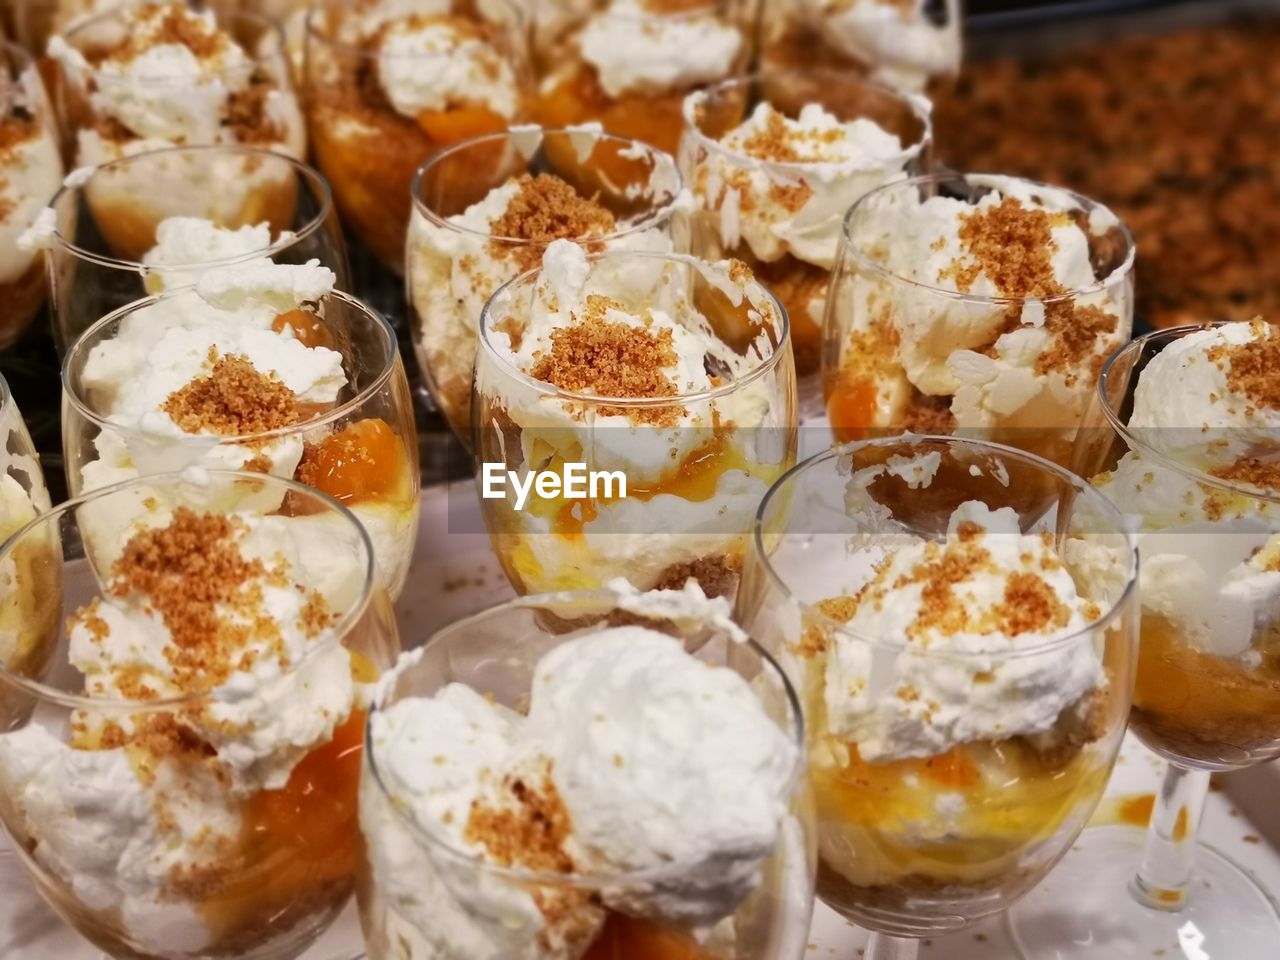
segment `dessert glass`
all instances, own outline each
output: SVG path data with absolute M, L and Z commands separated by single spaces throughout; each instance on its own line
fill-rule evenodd
M 142 478 L 63 503 L 22 528 L 0 548 L 0 562 L 8 572 L 1 610 L 17 642 L 0 660 L 0 820 L 41 896 L 76 930 L 109 956 L 134 960 L 207 960 L 223 956 L 289 960 L 302 954 L 341 911 L 355 884 L 358 785 L 364 703 L 360 692 L 399 652 L 395 624 L 387 597 L 375 586 L 369 540 L 350 513 L 331 499 L 285 479 L 212 471 L 199 483 L 174 475 Z M 312 634 L 311 648 L 288 668 L 232 674 L 243 683 L 235 691 L 209 674 L 175 686 L 154 684 L 144 659 L 133 661 L 139 683 L 108 687 L 85 637 L 107 628 L 107 606 L 121 601 L 117 563 L 128 563 L 135 537 L 161 536 L 184 512 L 199 523 L 309 523 L 324 515 L 323 538 L 305 540 L 332 555 L 329 564 L 306 568 L 301 586 L 317 591 L 317 609 L 332 613 L 328 635 Z M 342 718 L 296 729 L 280 787 L 246 771 L 236 753 L 280 744 L 276 716 L 253 715 L 253 707 L 277 713 L 286 699 L 295 721 L 318 709 L 307 683 L 336 690 L 334 675 L 316 673 L 325 663 L 350 674 Z M 202 564 L 181 561 L 182 574 L 160 566 L 153 597 L 160 597 L 168 576 L 191 578 Z M 216 719 L 235 702 L 250 708 L 246 726 Z M 252 496 L 280 507 L 270 518 L 243 507 Z M 228 570 L 211 563 L 204 572 L 212 582 Z
M 0 303 L 6 305 L 0 323 L 0 348 L 11 344 L 29 325 L 45 301 L 47 289 L 43 267 L 37 254 L 21 247 L 18 239 L 61 185 L 62 168 L 57 129 L 51 106 L 35 63 L 25 51 L 0 39 L 0 172 Z
M 490 134 L 442 150 L 425 163 L 413 180 L 414 211 L 406 257 L 409 300 L 414 313 L 412 332 L 416 355 L 434 400 L 463 444 L 471 444 L 471 392 L 481 310 L 496 288 L 539 263 L 547 245 L 554 239 L 584 239 L 592 251 L 631 249 L 684 252 L 687 242 L 676 202 L 684 184 L 671 157 L 635 141 L 600 134 L 558 130 Z M 513 178 L 547 174 L 565 181 L 579 198 L 608 210 L 612 225 L 586 224 L 586 237 L 568 216 L 514 225 L 511 236 L 497 236 L 481 221 L 472 224 L 465 212 Z M 530 213 L 530 217 L 557 212 L 548 208 Z
M 40 512 L 50 508 L 50 498 L 46 488 L 38 456 L 21 414 L 4 378 L 0 376 L 0 542 L 5 539 Z M 5 642 L 0 633 L 0 653 L 5 650 Z
M 789 314 L 798 376 L 802 378 L 819 371 L 825 303 L 845 213 L 863 195 L 891 181 L 928 172 L 931 166 L 932 137 L 928 103 L 921 98 L 905 97 L 846 72 L 825 69 L 766 72 L 759 76 L 732 80 L 689 95 L 683 105 L 684 127 L 679 166 L 697 201 L 691 232 L 693 254 L 711 260 L 733 257 L 743 260 L 783 303 Z M 807 105 L 815 104 L 842 123 L 867 119 L 898 138 L 904 148 L 890 156 L 864 155 L 849 161 L 813 162 L 765 158 L 720 141 L 743 123 L 762 102 L 793 121 Z M 772 144 L 772 153 L 785 157 L 785 144 Z
M 751 554 L 738 596 L 736 619 L 784 664 L 804 704 L 819 840 L 818 896 L 839 913 L 877 934 L 867 955 L 874 960 L 916 957 L 918 939 L 963 928 L 1000 911 L 1033 888 L 1069 849 L 1102 795 L 1122 740 L 1130 701 L 1137 630 L 1136 550 L 1119 512 L 1083 481 L 1048 462 L 1004 446 L 951 438 L 920 437 L 869 441 L 825 451 L 797 466 L 773 488 L 760 507 Z M 1054 638 L 1015 644 L 1003 625 L 998 643 L 962 625 L 955 641 L 908 643 L 887 624 L 899 597 L 887 594 L 870 615 L 881 630 L 856 632 L 843 604 L 908 545 L 946 540 L 953 510 L 972 501 L 1016 513 L 1016 527 L 1062 559 L 1088 611 L 1075 631 L 1065 619 Z M 927 562 L 902 579 L 937 567 L 948 586 L 926 582 L 913 599 L 921 617 L 968 577 L 962 556 Z M 837 731 L 831 716 L 836 704 L 861 718 Z
M 959 434 L 1008 444 L 1069 466 L 1075 435 L 1105 357 L 1129 338 L 1133 320 L 1133 241 L 1128 231 L 1104 206 L 1064 190 L 1015 178 L 942 173 L 891 184 L 867 194 L 848 211 L 826 308 L 822 362 L 823 385 L 829 419 L 837 438 L 844 441 L 904 433 Z M 1068 229 L 1076 242 L 1066 266 L 1091 273 L 1094 281 L 1070 290 L 1057 281 L 1058 229 Z M 1001 221 L 1022 197 L 1033 198 L 1045 215 L 1043 222 L 1007 225 Z M 1006 289 L 1026 289 L 1027 295 L 1002 295 L 986 271 L 994 271 Z M 933 219 L 925 203 L 958 204 L 941 211 L 949 220 Z M 960 243 L 959 258 L 946 262 L 948 240 Z M 978 207 L 993 190 L 1002 198 L 996 206 Z M 925 231 L 932 227 L 943 231 L 930 246 Z M 991 296 L 971 291 L 976 284 L 998 291 Z
M 961 65 L 962 43 L 960 0 L 762 0 L 761 61 L 769 67 L 794 67 L 818 65 L 847 72 L 861 73 L 900 90 L 921 93 L 937 80 L 957 73 Z
M 588 498 L 576 500 L 535 490 L 520 510 L 510 482 L 501 496 L 481 499 L 485 524 L 504 570 L 520 594 L 598 588 L 620 576 L 643 590 L 681 586 L 692 576 L 709 596 L 731 594 L 738 583 L 753 511 L 770 484 L 795 461 L 797 442 L 796 385 L 785 309 L 755 281 L 716 275 L 725 268 L 680 255 L 627 253 L 588 255 L 588 286 L 608 287 L 624 309 L 639 315 L 680 302 L 705 318 L 711 338 L 740 357 L 744 371 L 703 392 L 656 397 L 609 396 L 560 388 L 521 370 L 499 338 L 529 322 L 538 300 L 539 271 L 529 272 L 498 289 L 482 313 L 473 405 L 476 462 L 527 482 L 537 474 L 565 473 L 567 464 L 582 464 L 587 473 L 620 472 L 626 476 L 625 497 L 618 486 L 591 485 Z M 740 284 L 736 307 L 721 291 Z
M 331 183 L 343 220 L 355 235 L 384 265 L 402 274 L 411 208 L 412 183 L 416 169 L 437 150 L 482 134 L 500 131 L 524 116 L 529 77 L 526 16 L 522 8 L 507 0 L 476 4 L 469 0 L 450 0 L 445 5 L 423 3 L 420 17 L 451 24 L 470 32 L 513 74 L 514 113 L 499 104 L 450 98 L 442 109 L 424 109 L 413 119 L 395 110 L 379 84 L 387 57 L 402 71 L 408 66 L 423 76 L 434 76 L 448 65 L 449 53 L 383 53 L 368 46 L 372 39 L 348 35 L 363 8 L 331 2 L 314 4 L 307 19 L 305 83 L 308 123 L 317 165 Z M 391 18 L 405 21 L 405 12 Z
M 247 147 L 217 145 L 171 148 L 122 158 L 104 165 L 62 187 L 53 198 L 49 229 L 34 239 L 46 248 L 55 339 L 63 355 L 82 333 L 101 318 L 143 296 L 194 283 L 202 272 L 266 257 L 278 263 L 305 263 L 313 258 L 336 273 L 338 289 L 349 289 L 350 280 L 345 247 L 327 183 L 314 169 L 280 153 Z M 200 218 L 228 231 L 267 224 L 271 239 L 268 245 L 231 254 L 219 250 L 215 259 L 184 263 L 153 263 L 147 254 L 157 245 L 157 227 L 170 217 Z
M 670 864 L 637 872 L 587 875 L 498 866 L 442 835 L 425 830 L 383 779 L 371 733 L 366 745 L 361 790 L 361 821 L 365 854 L 357 894 L 370 960 L 415 960 L 436 955 L 629 960 L 800 960 L 808 944 L 813 872 L 812 802 L 801 770 L 792 778 L 781 831 L 752 891 L 730 914 L 708 924 L 697 899 L 708 895 L 691 876 L 705 875 L 710 865 L 690 852 L 670 851 Z M 640 611 L 608 591 L 582 591 L 510 601 L 444 628 L 426 642 L 420 660 L 402 668 L 370 707 L 371 718 L 406 698 L 434 696 L 451 683 L 463 685 L 514 711 L 525 713 L 540 659 L 584 631 L 567 632 L 567 626 L 622 622 L 671 635 L 701 662 L 730 668 L 749 681 L 773 724 L 802 749 L 803 723 L 795 693 L 777 664 L 753 641 L 734 634 L 709 614 L 671 619 Z M 539 942 L 530 952 L 490 953 L 477 944 L 475 929 L 505 923 L 513 943 L 530 923 L 519 905 L 524 899 L 570 910 L 656 899 L 686 915 L 684 922 L 664 911 L 641 917 L 609 908 L 603 927 L 587 947 Z
M 113 76 L 94 66 L 98 52 L 123 46 L 136 32 L 133 16 L 154 7 L 127 3 L 80 22 L 49 42 L 52 55 L 62 63 L 55 96 L 65 140 L 78 167 L 95 166 L 121 157 L 168 147 L 218 143 L 267 148 L 302 159 L 307 151 L 305 124 L 292 83 L 283 34 L 278 23 L 252 10 L 218 10 L 217 29 L 242 49 L 245 62 L 230 67 L 210 67 L 197 73 L 153 67 L 137 76 Z M 187 11 L 186 5 L 169 1 L 158 6 Z
M 152 432 L 115 422 L 105 406 L 107 399 L 86 388 L 82 373 L 95 348 L 117 336 L 123 322 L 157 304 L 197 309 L 201 304 L 192 288 L 186 288 L 138 301 L 102 318 L 76 342 L 63 364 L 63 447 L 69 488 L 72 496 L 121 479 L 194 467 L 227 467 L 274 472 L 284 469 L 291 477 L 340 501 L 361 521 L 373 542 L 379 584 L 395 598 L 403 588 L 417 535 L 420 481 L 418 450 L 411 395 L 393 331 L 382 317 L 348 294 L 333 291 L 316 305 L 314 320 L 300 340 L 340 351 L 347 382 L 333 407 L 314 411 L 297 424 L 247 436 Z
M 739 0 L 603 0 L 581 14 L 572 27 L 564 27 L 540 75 L 533 119 L 549 127 L 563 127 L 600 121 L 607 132 L 641 141 L 675 155 L 682 131 L 681 103 L 694 88 L 743 75 L 751 59 L 750 3 Z
M 1248 473 L 1229 478 L 1204 471 L 1187 460 L 1246 439 L 1227 428 L 1131 426 L 1132 399 L 1138 378 L 1153 358 L 1188 335 L 1222 326 L 1210 324 L 1167 329 L 1141 337 L 1117 351 L 1102 373 L 1078 449 L 1078 465 L 1105 495 L 1126 497 L 1120 506 L 1140 517 L 1143 572 L 1141 633 L 1131 727 L 1144 744 L 1169 763 L 1146 831 L 1120 826 L 1089 829 L 1055 875 L 1011 915 L 1013 935 L 1024 957 L 1135 958 L 1185 950 L 1188 956 L 1265 957 L 1280 943 L 1280 915 L 1272 897 L 1240 866 L 1196 838 L 1214 772 L 1247 768 L 1280 756 L 1280 653 L 1276 652 L 1274 595 L 1252 596 L 1237 568 L 1253 556 L 1268 557 L 1280 528 L 1280 489 L 1272 457 L 1280 436 L 1250 436 L 1258 456 Z M 1213 637 L 1222 633 L 1247 639 L 1246 653 L 1214 649 Z M 1199 614 L 1191 621 L 1168 600 L 1171 588 L 1189 598 Z M 1112 486 L 1120 482 L 1137 484 L 1137 497 Z M 1195 579 L 1179 584 L 1176 573 L 1193 567 Z M 1166 455 L 1171 444 L 1185 449 L 1188 459 Z M 1276 568 L 1263 562 L 1260 576 Z

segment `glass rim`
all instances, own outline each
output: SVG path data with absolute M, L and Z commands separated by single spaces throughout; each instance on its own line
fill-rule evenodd
M 1108 206 L 1069 189 L 1026 178 L 993 173 L 950 171 L 936 171 L 882 185 L 859 198 L 845 214 L 841 230 L 844 250 L 862 268 L 894 283 L 922 290 L 939 297 L 960 302 L 1000 306 L 1019 305 L 1031 302 L 1054 304 L 1104 292 L 1126 281 L 1132 276 L 1136 255 L 1136 245 L 1130 229 Z M 888 269 L 862 251 L 852 236 L 853 222 L 883 196 L 892 192 L 918 188 L 926 184 L 972 180 L 976 182 L 1001 180 L 1012 181 L 1067 196 L 1083 210 L 1103 208 L 1111 215 L 1124 243 L 1126 258 L 1106 276 L 1087 286 L 1043 297 L 1027 296 L 987 296 L 956 291 L 903 276 Z
M 481 871 L 486 875 L 521 883 L 536 883 L 581 889 L 594 889 L 608 887 L 620 883 L 649 883 L 674 878 L 702 860 L 677 861 L 633 871 L 586 874 L 539 871 L 493 864 L 421 825 L 393 799 L 382 776 L 372 738 L 373 717 L 387 709 L 376 695 L 368 707 L 363 743 L 367 767 L 381 796 L 387 800 L 402 823 L 417 840 L 463 865 Z M 754 638 L 748 636 L 743 642 L 728 638 L 731 644 L 740 644 L 758 657 L 762 670 L 769 671 L 780 684 L 789 715 L 786 727 L 779 727 L 796 748 L 796 759 L 780 800 L 787 801 L 803 782 L 808 763 L 805 748 L 805 718 L 797 691 L 777 660 Z M 573 590 L 516 597 L 477 612 L 434 631 L 418 649 L 429 652 L 434 645 L 444 644 L 451 634 L 470 629 L 479 622 L 520 609 L 538 610 L 575 602 L 616 601 L 616 595 L 607 590 Z M 705 625 L 724 633 L 724 629 L 708 621 Z
M 311 496 L 342 517 L 356 535 L 364 550 L 365 558 L 363 583 L 358 597 L 332 628 L 332 636 L 323 643 L 316 644 L 286 670 L 284 675 L 293 675 L 320 653 L 341 645 L 344 638 L 363 615 L 372 600 L 376 576 L 376 564 L 371 537 L 351 509 L 329 495 L 292 479 L 264 473 L 211 469 L 203 472 L 211 479 L 281 485 L 289 492 Z M 22 676 L 0 662 L 0 685 L 8 685 L 43 702 L 67 708 L 126 714 L 169 710 L 214 701 L 218 687 L 204 692 L 142 700 L 133 700 L 70 694 L 46 683 Z M 57 523 L 65 515 L 84 506 L 133 489 L 166 486 L 197 486 L 184 471 L 139 476 L 88 491 L 39 513 L 0 544 L 0 563 L 4 562 L 23 540 L 44 525 Z M 60 568 L 65 569 L 67 562 L 65 557 L 58 560 Z M 65 630 L 59 619 L 59 635 Z
M 1149 459 L 1198 484 L 1263 503 L 1280 505 L 1280 492 L 1269 492 L 1263 488 L 1230 481 L 1199 470 L 1157 450 L 1131 430 L 1113 407 L 1107 392 L 1107 387 L 1116 366 L 1122 360 L 1136 354 L 1140 356 L 1149 343 L 1161 340 L 1173 340 L 1198 331 L 1215 329 L 1249 321 L 1208 321 L 1155 330 L 1133 339 L 1116 350 L 1108 357 L 1099 374 L 1096 389 L 1102 411 L 1111 426 L 1130 449 L 1139 452 L 1144 460 Z
M 531 289 L 541 272 L 540 265 L 511 279 L 498 287 L 482 308 L 478 324 L 480 350 L 504 372 L 542 396 L 593 407 L 617 407 L 630 410 L 663 408 L 710 401 L 729 395 L 765 376 L 781 362 L 790 341 L 790 318 L 784 306 L 775 294 L 753 277 L 753 282 L 778 316 L 777 340 L 769 355 L 741 377 L 707 390 L 664 397 L 610 397 L 565 390 L 535 378 L 521 370 L 498 352 L 489 338 L 493 308 L 499 297 L 510 297 L 517 287 L 528 285 Z M 686 264 L 696 270 L 698 264 L 711 264 L 687 254 L 624 250 L 587 253 L 587 262 L 593 266 L 601 261 L 637 258 Z
M 387 347 L 382 367 L 370 383 L 349 399 L 321 415 L 295 424 L 257 433 L 230 436 L 195 434 L 161 438 L 166 446 L 223 446 L 270 442 L 309 431 L 341 419 L 361 407 L 383 388 L 394 374 L 399 355 L 396 337 L 393 329 L 381 313 L 352 295 L 337 289 L 325 295 L 325 299 L 333 298 L 352 307 L 369 318 L 380 333 Z M 95 334 L 108 325 L 160 302 L 196 294 L 195 285 L 187 285 L 130 303 L 111 312 L 94 323 L 79 336 L 67 351 L 62 363 L 61 382 L 63 395 L 79 415 L 102 430 L 130 437 L 149 436 L 136 428 L 120 424 L 90 408 L 72 383 L 72 366 Z
M 309 4 L 305 14 L 304 27 L 304 46 L 309 44 L 312 38 L 326 47 L 363 60 L 381 60 L 384 54 L 370 50 L 355 43 L 330 36 L 320 25 L 321 18 L 327 18 L 329 4 L 318 0 Z M 475 19 L 494 25 L 504 32 L 514 31 L 518 35 L 528 29 L 530 22 L 522 6 L 510 0 L 488 0 L 501 6 L 510 17 L 510 21 L 493 20 L 477 15 Z M 413 62 L 440 57 L 440 53 L 402 53 L 390 55 L 389 60 L 405 62 Z M 388 18 L 384 23 L 393 22 L 407 18 L 403 15 Z
M 686 185 L 676 160 L 668 153 L 642 141 L 583 126 L 545 127 L 533 124 L 473 137 L 450 145 L 434 153 L 416 169 L 411 184 L 411 195 L 414 209 L 433 226 L 456 233 L 511 247 L 548 246 L 551 241 L 503 237 L 459 225 L 433 211 L 421 196 L 425 175 L 437 165 L 466 150 L 485 144 L 502 140 L 513 140 L 519 136 L 532 133 L 532 128 L 537 126 L 541 139 L 550 134 L 562 134 L 569 137 L 589 133 L 597 143 L 608 141 L 627 145 L 629 150 L 640 146 L 655 162 L 654 173 L 660 164 L 665 165 L 674 176 L 674 191 L 668 200 L 625 229 L 587 238 L 593 243 L 607 243 L 616 241 L 646 230 L 658 228 L 669 222 L 680 208 L 680 196 Z
M 898 91 L 882 83 L 856 76 L 832 67 L 811 66 L 780 69 L 759 69 L 743 77 L 734 77 L 693 91 L 682 98 L 681 113 L 685 132 L 693 143 L 740 166 L 753 166 L 803 174 L 818 168 L 833 168 L 846 172 L 877 169 L 899 161 L 905 163 L 921 155 L 933 140 L 932 108 L 930 102 L 922 96 Z M 843 83 L 854 83 L 905 105 L 923 125 L 923 132 L 920 138 L 891 157 L 873 163 L 865 161 L 776 161 L 757 158 L 726 146 L 702 131 L 696 120 L 696 111 L 707 103 L 710 98 L 736 87 L 763 89 L 763 82 L 771 78 L 788 76 L 829 76 Z M 761 96 L 755 104 L 768 103 L 774 110 L 772 99 Z M 842 124 L 854 121 L 841 120 Z
M 296 231 L 283 231 L 292 235 L 285 239 L 277 239 L 268 246 L 244 254 L 212 260 L 178 264 L 148 265 L 139 260 L 128 260 L 90 251 L 63 236 L 60 227 L 56 227 L 49 236 L 63 249 L 80 259 L 98 266 L 146 275 L 164 270 L 181 271 L 218 268 L 257 259 L 272 257 L 308 239 L 327 224 L 333 215 L 332 190 L 326 178 L 314 167 L 289 155 L 271 149 L 235 144 L 172 145 L 158 150 L 130 154 L 91 168 L 91 173 L 82 181 L 62 184 L 46 206 L 56 211 L 64 196 L 80 194 L 101 174 L 142 160 L 159 160 L 176 154 L 231 153 L 262 160 L 284 162 L 313 187 L 319 200 L 319 211 Z
M 224 32 L 226 23 L 244 20 L 262 26 L 275 40 L 273 48 L 265 53 L 252 52 L 228 32 L 228 37 L 245 55 L 247 63 L 210 72 L 208 77 L 221 78 L 251 73 L 271 59 L 284 56 L 287 46 L 285 32 L 279 21 L 268 15 L 240 7 L 223 12 L 210 7 L 194 8 L 184 3 L 175 5 L 197 15 L 207 12 L 213 13 L 215 25 Z M 83 50 L 72 40 L 92 27 L 97 27 L 122 18 L 145 5 L 120 3 L 73 25 L 61 34 L 61 39 L 83 56 Z M 135 78 L 103 76 L 99 68 L 89 63 L 88 71 L 97 83 L 118 84 L 146 87 L 169 85 L 184 78 L 172 75 Z
M 1014 661 L 1043 655 L 1090 641 L 1094 632 L 1108 627 L 1137 591 L 1140 560 L 1136 533 L 1125 524 L 1123 515 L 1113 503 L 1085 480 L 1047 459 L 1010 446 L 989 441 L 934 434 L 904 434 L 897 436 L 839 444 L 806 458 L 785 472 L 764 495 L 753 522 L 750 549 L 772 583 L 812 621 L 874 649 L 905 653 L 924 658 L 958 661 L 980 658 L 1001 662 Z M 764 544 L 765 537 L 780 535 L 766 530 L 766 514 L 774 499 L 790 489 L 791 481 L 811 470 L 849 454 L 867 449 L 900 447 L 905 444 L 922 442 L 952 448 L 963 445 L 1003 457 L 1012 457 L 1065 481 L 1111 520 L 1115 533 L 1124 536 L 1129 560 L 1125 587 L 1097 619 L 1066 635 L 1016 650 L 974 651 L 940 650 L 864 635 L 824 613 L 818 605 L 801 599 L 774 565 Z

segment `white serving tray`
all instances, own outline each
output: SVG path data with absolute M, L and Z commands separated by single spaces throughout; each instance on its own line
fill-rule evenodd
M 426 490 L 422 497 L 419 548 L 409 576 L 409 585 L 397 608 L 402 641 L 406 647 L 422 644 L 436 628 L 513 596 L 482 530 L 476 494 L 471 481 Z M 1280 762 L 1218 778 L 1205 815 L 1203 838 L 1251 872 L 1273 896 L 1280 896 L 1280 804 Z M 0 960 L 100 960 L 101 955 L 70 930 L 38 899 L 12 856 L 0 853 Z M 1016 960 L 1017 955 L 1000 921 L 991 921 L 971 931 L 927 942 L 923 960 Z M 820 904 L 816 911 L 808 957 L 856 960 L 867 936 Z M 1129 737 L 1107 795 L 1114 798 L 1153 793 L 1159 782 L 1160 762 L 1134 739 Z M 360 937 L 353 909 L 349 909 L 303 960 L 347 960 L 360 955 Z M 6 842 L 0 835 L 0 851 Z

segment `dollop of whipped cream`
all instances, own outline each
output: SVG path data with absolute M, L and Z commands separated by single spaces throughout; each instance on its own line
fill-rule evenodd
M 936 756 L 960 744 L 1042 734 L 1051 730 L 1062 715 L 1106 683 L 1101 661 L 1086 628 L 1102 616 L 1097 604 L 1080 595 L 1072 575 L 1048 534 L 1022 534 L 1016 512 L 1010 508 L 992 510 L 977 500 L 960 505 L 950 519 L 945 542 L 908 537 L 898 544 L 864 544 L 867 555 L 850 561 L 865 571 L 865 581 L 848 595 L 822 602 L 822 611 L 846 630 L 823 630 L 824 695 L 829 733 L 856 745 L 861 757 L 869 762 Z M 1081 638 L 1038 653 L 1025 652 L 1075 634 Z
M 236 259 L 266 256 L 273 243 L 271 227 L 267 222 L 228 229 L 202 217 L 175 216 L 165 218 L 156 227 L 156 245 L 143 256 L 142 262 L 152 272 L 147 278 L 148 292 L 155 293 L 196 282 L 209 265 Z M 287 234 L 282 234 L 277 241 L 287 240 Z
M 794 120 L 767 103 L 760 103 L 746 121 L 723 136 L 718 143 L 728 155 L 711 145 L 699 151 L 692 182 L 695 194 L 702 207 L 717 214 L 721 242 L 728 251 L 745 241 L 756 258 L 772 263 L 788 253 L 824 269 L 833 267 L 845 212 L 865 193 L 901 176 L 905 165 L 920 153 L 921 144 L 904 147 L 899 138 L 867 118 L 844 122 L 815 103 L 805 105 Z M 694 130 L 708 94 L 696 92 L 685 99 L 684 114 Z
M 333 564 L 304 518 L 206 514 L 170 505 L 157 490 L 154 511 L 125 538 L 102 541 L 116 558 L 99 557 L 107 582 L 103 597 L 78 611 L 69 623 L 69 662 L 84 674 L 86 697 L 133 701 L 140 710 L 157 697 L 203 695 L 183 710 L 149 716 L 87 706 L 72 714 L 66 741 L 39 722 L 0 735 L 0 785 L 35 841 L 31 854 L 70 886 L 87 910 L 117 911 L 133 940 L 154 951 L 202 951 L 220 936 L 199 913 L 199 896 L 185 880 L 192 872 L 226 870 L 228 857 L 240 858 L 243 799 L 262 790 L 280 789 L 307 752 L 326 743 L 368 692 L 354 681 L 350 656 L 334 634 L 338 613 L 358 602 L 364 571 L 348 557 L 344 573 L 318 589 L 314 564 Z
M 673 638 L 642 626 L 587 629 L 544 656 L 536 666 L 527 716 L 516 714 L 455 683 L 432 697 L 405 699 L 371 717 L 371 740 L 375 762 L 392 803 L 361 810 L 379 888 L 443 955 L 560 960 L 579 956 L 600 931 L 606 912 L 582 896 L 552 891 L 534 901 L 527 892 L 497 878 L 478 879 L 473 858 L 519 868 L 614 878 L 602 891 L 605 909 L 707 928 L 732 913 L 758 883 L 760 868 L 778 844 L 799 749 L 768 717 L 750 686 L 736 672 L 697 661 Z M 527 849 L 510 843 L 509 824 L 540 815 L 552 828 Z M 456 851 L 447 854 L 417 840 L 412 855 L 390 825 L 402 819 Z M 676 867 L 680 869 L 629 884 L 626 873 Z M 464 867 L 474 878 L 460 884 Z
M 58 146 L 52 130 L 46 123 L 49 108 L 36 69 L 31 66 L 13 82 L 6 76 L 0 80 L 0 125 L 6 146 L 0 153 L 0 286 L 21 280 L 36 267 L 36 251 L 19 243 L 20 239 L 36 221 L 44 208 L 59 187 L 63 168 Z
M 1117 223 L 1105 208 L 1093 208 L 1087 217 L 1067 192 L 1011 178 L 970 176 L 970 185 L 990 188 L 976 203 L 940 195 L 921 200 L 916 190 L 894 190 L 880 194 L 855 226 L 852 240 L 860 256 L 910 285 L 864 274 L 855 278 L 851 287 L 852 329 L 861 346 L 845 354 L 885 357 L 878 377 L 885 425 L 903 423 L 903 409 L 913 390 L 930 397 L 951 397 L 950 411 L 963 427 L 1074 428 L 1099 363 L 1128 337 L 1132 319 L 1127 260 L 1107 276 L 1098 276 L 1092 264 L 1090 238 L 1108 233 Z M 937 291 L 996 300 L 967 300 Z M 1011 324 L 1012 310 L 1020 310 L 1017 324 Z
M 746 42 L 741 29 L 720 16 L 714 7 L 679 13 L 657 13 L 645 0 L 611 0 L 605 9 L 588 20 L 579 37 L 582 60 L 594 67 L 602 90 L 614 99 L 630 93 L 666 93 L 712 82 L 729 76 Z
M 378 53 L 378 79 L 395 111 L 414 120 L 426 111 L 442 111 L 459 107 L 483 107 L 507 120 L 514 118 L 520 106 L 520 88 L 513 65 L 486 36 L 484 24 L 455 17 L 414 15 L 383 22 L 373 42 Z
M 914 0 L 904 3 L 893 0 L 797 0 L 801 15 L 833 46 L 848 56 L 871 67 L 875 76 L 899 89 L 921 92 L 932 75 L 956 72 L 960 67 L 961 43 L 958 23 L 934 23 L 926 9 L 926 0 Z
M 1252 661 L 1258 659 L 1257 645 L 1280 613 L 1280 509 L 1268 500 L 1280 486 L 1280 392 L 1280 336 L 1272 326 L 1259 320 L 1205 328 L 1170 341 L 1140 372 L 1128 426 L 1133 436 L 1156 455 L 1130 449 L 1112 471 L 1094 478 L 1092 483 L 1124 512 L 1141 519 L 1141 595 L 1145 616 L 1166 617 L 1190 646 L 1205 652 Z M 1226 486 L 1199 482 L 1197 474 L 1211 474 Z
M 136 475 L 181 469 L 196 463 L 211 467 L 239 468 L 251 460 L 266 457 L 272 474 L 292 476 L 302 454 L 302 437 L 288 435 L 264 444 L 224 444 L 221 438 L 260 433 L 301 422 L 304 410 L 332 406 L 347 381 L 341 353 L 323 346 L 311 346 L 298 339 L 288 315 L 293 311 L 311 312 L 333 288 L 335 274 L 313 261 L 303 265 L 284 265 L 262 259 L 207 271 L 192 290 L 178 291 L 125 317 L 113 337 L 96 344 L 86 357 L 80 378 L 82 401 L 111 424 L 94 440 L 100 457 L 82 468 L 85 489 Z

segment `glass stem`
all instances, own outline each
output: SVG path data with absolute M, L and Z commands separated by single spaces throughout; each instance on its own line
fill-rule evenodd
M 1168 912 L 1176 912 L 1185 905 L 1196 854 L 1197 836 L 1210 786 L 1210 773 L 1170 763 L 1161 786 L 1147 832 L 1142 862 L 1131 884 L 1133 895 L 1146 906 Z
M 917 960 L 920 948 L 918 940 L 914 939 L 895 937 L 878 933 L 872 933 L 863 960 Z

